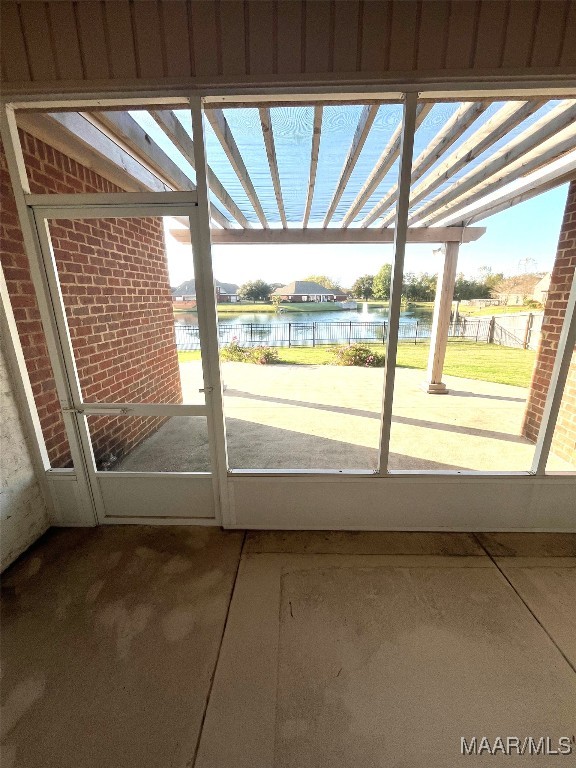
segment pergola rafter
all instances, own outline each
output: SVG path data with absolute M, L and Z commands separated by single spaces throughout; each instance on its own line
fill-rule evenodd
M 498 190 L 503 184 L 511 183 L 550 164 L 565 154 L 573 150 L 576 144 L 576 126 L 566 129 L 517 161 L 498 174 L 493 175 L 477 187 L 466 194 L 436 210 L 421 222 L 422 226 L 428 227 L 447 218 L 453 219 L 456 212 L 484 198 Z
M 112 138 L 117 138 L 122 142 L 133 152 L 135 156 L 146 160 L 147 164 L 161 177 L 164 177 L 173 188 L 184 191 L 194 191 L 197 187 L 192 181 L 168 155 L 163 151 L 128 113 L 112 111 L 85 115 L 95 126 L 101 126 L 109 132 Z
M 493 155 L 472 170 L 447 190 L 434 197 L 409 217 L 410 225 L 419 222 L 433 223 L 441 219 L 450 209 L 452 203 L 457 200 L 462 208 L 461 199 L 473 195 L 476 200 L 485 193 L 481 191 L 492 184 L 487 181 L 495 178 L 498 173 L 508 168 L 507 177 L 513 181 L 512 174 L 524 166 L 521 160 L 525 156 L 527 165 L 526 172 L 536 169 L 530 163 L 542 156 L 545 162 L 549 162 L 564 152 L 565 141 L 555 142 L 548 142 L 552 137 L 563 136 L 564 129 L 576 125 L 576 101 L 567 101 L 560 104 Z M 576 128 L 568 132 L 568 138 L 575 142 Z
M 446 221 L 446 226 L 468 226 L 489 216 L 493 215 L 576 179 L 576 153 L 571 153 L 570 158 L 567 162 L 558 165 L 548 172 L 530 175 L 522 185 L 517 186 L 487 201 L 479 203 L 470 210 L 463 213 L 453 215 Z
M 348 210 L 340 224 L 342 228 L 346 227 L 351 223 L 384 178 L 394 163 L 398 159 L 400 151 L 402 128 L 402 121 L 400 121 L 377 162 L 375 167 Z M 423 102 L 418 105 L 416 113 L 416 129 L 418 128 L 433 107 L 433 102 Z
M 266 150 L 271 177 L 281 222 L 283 227 L 287 228 L 287 223 L 283 200 L 275 147 L 270 109 L 262 107 L 258 109 L 264 142 Z
M 323 106 L 316 105 L 314 112 L 313 133 L 312 140 L 310 170 L 308 189 L 303 221 L 303 228 L 306 229 L 308 225 L 315 188 L 320 143 L 321 137 L 322 126 Z
M 206 116 L 224 151 L 249 199 L 260 222 L 264 228 L 268 228 L 268 222 L 244 161 L 236 143 L 224 114 L 221 109 L 206 110 Z
M 411 207 L 423 200 L 439 186 L 459 172 L 510 131 L 539 109 L 546 102 L 525 101 L 523 102 L 511 102 L 505 105 L 459 147 L 438 165 L 416 188 L 411 191 L 410 202 Z M 390 211 L 380 224 L 384 228 L 394 221 L 394 211 Z
M 488 102 L 463 103 L 437 135 L 432 142 L 419 156 L 413 163 L 411 178 L 411 185 L 415 184 L 463 134 L 472 124 L 488 107 Z M 366 227 L 373 223 L 384 212 L 390 207 L 395 204 L 398 198 L 398 185 L 396 182 L 385 197 L 378 202 L 361 222 L 359 226 Z
M 194 142 L 173 111 L 167 110 L 150 111 L 150 114 L 169 139 L 176 147 L 188 163 L 195 169 Z M 252 226 L 243 213 L 226 190 L 209 165 L 206 170 L 210 190 L 223 206 L 240 225 L 247 228 Z
M 421 152 L 411 170 L 409 232 L 414 242 L 449 242 L 448 230 L 516 204 L 569 178 L 572 167 L 559 161 L 576 149 L 576 100 L 563 100 L 480 164 L 473 161 L 547 102 L 527 101 L 508 103 L 482 124 L 452 153 L 449 149 L 478 119 L 490 104 L 487 100 L 462 103 Z M 268 225 L 277 214 L 265 213 L 249 173 L 250 155 L 243 157 L 233 137 L 222 108 L 205 111 L 226 156 L 231 163 L 264 229 L 250 223 L 210 166 L 206 169 L 209 191 L 230 214 L 232 221 L 213 204 L 211 212 L 216 242 L 274 243 L 391 242 L 394 230 L 386 226 L 392 222 L 399 188 L 396 182 L 358 225 L 350 226 L 361 207 L 392 166 L 398 155 L 401 125 L 394 132 L 339 227 L 329 227 L 382 104 L 367 103 L 361 113 L 334 191 L 326 199 L 326 190 L 318 186 L 318 162 L 322 134 L 323 104 L 315 103 L 306 202 L 300 230 L 289 227 L 285 204 L 288 192 L 280 183 L 278 155 L 284 148 L 273 134 L 270 107 L 261 103 L 251 109 L 258 110 L 282 230 Z M 180 156 L 195 168 L 194 141 L 174 111 L 151 109 L 149 113 L 175 147 L 173 153 L 163 141 L 156 141 L 129 112 L 105 110 L 86 113 L 64 112 L 49 114 L 20 113 L 20 126 L 109 179 L 127 191 L 196 190 L 185 166 L 177 164 Z M 315 191 L 321 192 L 322 205 L 317 205 L 315 219 L 323 218 L 322 226 L 309 227 Z M 435 104 L 421 101 L 416 108 L 416 126 L 420 125 Z M 414 205 L 457 174 L 456 181 L 414 210 Z M 498 195 L 499 189 L 523 180 L 527 182 Z M 387 210 L 379 228 L 370 227 Z M 359 230 L 373 234 L 362 235 L 350 234 Z M 245 234 L 251 228 L 262 235 Z M 222 229 L 234 232 L 230 237 L 222 233 Z M 431 235 L 423 235 L 429 227 Z
M 363 109 L 359 119 L 357 127 L 335 191 L 325 216 L 322 226 L 326 228 L 333 216 L 363 148 L 373 123 L 378 113 L 379 105 L 366 105 Z
M 180 168 L 159 146 L 127 112 L 109 111 L 92 114 L 86 116 L 93 124 L 108 131 L 113 139 L 117 139 L 125 144 L 133 153 L 135 158 L 148 164 L 159 176 L 164 178 L 175 191 L 196 191 L 196 186 Z M 222 227 L 227 228 L 231 226 L 231 221 L 216 208 L 211 206 L 211 218 Z

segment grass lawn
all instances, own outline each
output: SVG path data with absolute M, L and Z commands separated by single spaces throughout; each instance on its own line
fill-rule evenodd
M 446 375 L 525 387 L 530 385 L 535 358 L 535 351 L 502 347 L 495 345 L 480 344 L 453 341 L 448 344 L 444 369 Z M 330 351 L 330 347 L 300 348 L 278 348 L 279 363 L 305 365 L 330 365 L 333 361 L 333 356 Z M 404 344 L 398 346 L 398 367 L 425 369 L 427 364 L 429 344 Z M 178 353 L 180 362 L 200 359 L 199 351 Z M 369 345 L 375 352 L 382 353 L 384 345 Z

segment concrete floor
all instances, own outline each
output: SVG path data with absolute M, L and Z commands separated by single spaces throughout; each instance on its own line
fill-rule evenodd
M 238 363 L 223 363 L 223 379 L 226 386 L 224 402 L 230 467 L 238 469 L 377 469 L 383 369 L 324 366 L 261 366 Z M 430 395 L 421 390 L 424 371 L 399 368 L 397 372 L 390 447 L 390 468 L 397 470 L 442 470 L 525 471 L 531 468 L 534 446 L 520 434 L 527 393 L 524 388 L 445 376 L 451 394 L 443 396 Z M 174 418 L 127 457 L 116 469 L 127 471 L 206 471 L 210 468 L 205 422 L 200 418 Z M 184 400 L 188 403 L 198 402 L 198 390 L 201 385 L 200 362 L 181 363 Z M 553 471 L 575 471 L 552 453 L 548 468 Z
M 7 768 L 379 768 L 386 766 L 445 768 L 463 765 L 460 737 L 533 736 L 572 736 L 573 757 L 482 756 L 465 760 L 507 766 L 573 764 L 576 747 L 576 535 L 524 534 L 224 532 L 209 528 L 122 526 L 51 531 L 4 574 L 2 589 L 2 767 Z

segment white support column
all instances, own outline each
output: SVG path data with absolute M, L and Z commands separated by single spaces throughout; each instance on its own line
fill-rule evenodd
M 423 384 L 423 389 L 431 394 L 447 394 L 448 390 L 442 380 L 443 370 L 450 323 L 450 318 L 456 275 L 459 247 L 459 242 L 450 242 L 445 244 L 444 264 L 442 269 L 439 273 L 434 307 L 431 340 L 426 380 Z

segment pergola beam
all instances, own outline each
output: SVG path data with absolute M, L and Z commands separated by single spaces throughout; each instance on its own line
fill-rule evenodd
M 68 112 L 45 115 L 34 115 L 24 114 L 18 117 L 18 124 L 65 154 L 69 154 L 68 146 L 83 148 L 83 158 L 78 160 L 99 174 L 101 169 L 110 168 L 127 175 L 132 179 L 132 190 L 124 187 L 125 191 L 170 191 L 170 185 L 133 157 L 131 153 L 121 147 L 87 118 L 76 112 Z M 35 126 L 40 126 L 40 130 L 35 130 Z M 101 174 L 109 178 L 105 172 Z
M 530 160 L 535 159 L 540 155 L 545 155 L 545 149 L 552 139 L 576 123 L 576 101 L 563 102 L 507 144 L 501 149 L 472 170 L 457 182 L 425 204 L 409 218 L 411 224 L 420 221 L 430 224 L 442 219 L 450 209 L 450 204 L 457 200 L 468 197 L 473 194 L 476 199 L 483 196 L 481 192 L 496 175 L 502 172 L 507 176 L 510 170 L 524 166 L 524 160 L 528 165 Z M 550 148 L 556 144 L 553 139 Z M 576 130 L 572 133 L 576 137 Z
M 335 191 L 324 219 L 323 227 L 326 227 L 332 218 L 356 164 L 377 114 L 381 105 L 366 105 L 363 109 L 346 159 Z
M 270 109 L 266 108 L 259 108 L 259 114 L 263 137 L 271 176 L 275 195 L 282 226 L 286 229 L 287 223 L 282 194 L 273 132 Z
M 450 223 L 463 226 L 470 225 L 489 216 L 493 215 L 576 179 L 576 153 L 573 153 L 570 161 L 555 168 L 545 173 L 540 173 L 535 178 L 533 173 L 523 184 L 512 189 L 495 198 L 484 202 L 480 201 L 478 205 L 469 211 L 465 211 L 451 217 Z
M 499 173 L 493 175 L 462 196 L 433 211 L 431 215 L 422 219 L 421 223 L 427 226 L 451 217 L 460 210 L 480 200 L 498 190 L 502 185 L 513 182 L 553 162 L 566 153 L 574 149 L 576 145 L 576 125 L 573 127 L 566 129 L 537 148 L 522 157 Z
M 195 169 L 194 143 L 186 130 L 172 111 L 168 110 L 149 111 L 152 117 L 180 152 L 187 162 Z M 245 216 L 224 187 L 209 165 L 207 171 L 207 177 L 210 190 L 222 205 L 241 226 L 249 229 L 252 225 Z
M 488 102 L 473 102 L 462 104 L 438 133 L 430 145 L 426 147 L 413 164 L 411 178 L 411 186 L 417 182 L 463 134 L 472 124 L 488 107 Z M 394 184 L 386 196 L 378 202 L 361 222 L 361 226 L 369 226 L 384 212 L 391 206 L 395 204 L 398 198 L 398 185 Z
M 316 105 L 314 111 L 313 131 L 311 153 L 310 172 L 307 197 L 303 219 L 303 228 L 306 229 L 309 221 L 314 193 L 317 169 L 321 136 L 322 125 L 323 107 Z
M 343 229 L 351 223 L 384 178 L 394 163 L 398 159 L 400 151 L 402 130 L 402 119 L 398 125 L 368 178 L 348 210 L 340 224 Z M 416 131 L 433 107 L 432 102 L 418 103 L 416 114 Z
M 215 109 L 204 112 L 223 149 L 250 201 L 260 222 L 264 228 L 268 228 L 268 223 L 257 194 L 241 154 L 222 110 L 220 109 Z
M 212 230 L 212 243 L 217 244 L 350 244 L 392 243 L 394 239 L 394 228 L 385 230 L 367 229 L 307 228 L 307 229 L 229 230 Z M 407 243 L 441 243 L 450 242 L 467 243 L 479 239 L 487 230 L 483 227 L 436 227 L 432 228 L 409 228 L 407 234 Z M 190 239 L 189 229 L 174 228 L 169 231 L 176 240 L 187 243 Z
M 524 101 L 522 102 L 510 102 L 504 106 L 453 152 L 410 193 L 410 206 L 412 207 L 425 198 L 439 186 L 452 177 L 523 121 L 531 115 L 546 102 Z M 393 210 L 382 221 L 382 229 L 387 226 L 395 219 Z

